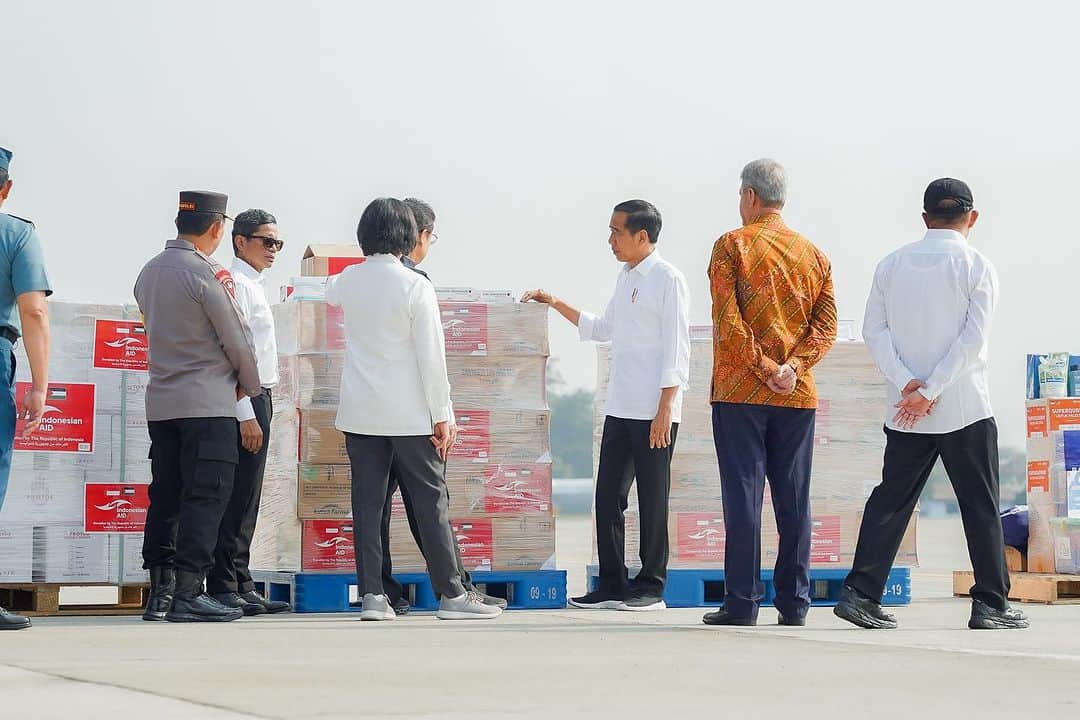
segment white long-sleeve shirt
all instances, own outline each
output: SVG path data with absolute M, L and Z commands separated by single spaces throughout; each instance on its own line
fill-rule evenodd
M 379 254 L 368 257 L 365 263 L 351 266 L 327 281 L 326 302 L 343 308 L 346 346 L 336 427 L 344 432 L 382 436 L 431 435 L 435 424 L 452 420 L 444 338 L 439 308 L 433 285 L 421 275 L 407 268 L 393 255 Z
M 683 392 L 689 382 L 690 342 L 689 335 L 689 291 L 684 275 L 654 251 L 633 269 L 627 264 L 620 270 L 613 295 L 601 317 L 582 311 L 578 323 L 580 339 L 584 341 L 611 342 L 612 360 L 605 414 L 618 418 L 650 421 L 656 417 L 662 388 L 677 387 L 671 421 L 680 423 Z
M 265 277 L 242 259 L 236 257 L 230 270 L 234 282 L 236 302 L 251 331 L 261 386 L 268 389 L 274 387 L 278 382 L 278 360 L 273 315 L 265 293 Z M 245 396 L 236 403 L 236 415 L 239 422 L 256 418 L 250 398 Z
M 989 332 L 998 294 L 997 273 L 989 260 L 972 247 L 960 233 L 950 230 L 932 229 L 919 241 L 903 247 L 886 257 L 878 266 L 864 316 L 863 337 L 880 371 L 889 381 L 886 427 L 899 431 L 892 421 L 903 389 L 912 379 L 927 383 L 921 394 L 937 403 L 930 415 L 921 419 L 909 432 L 931 434 L 954 432 L 993 415 L 989 395 L 987 364 Z

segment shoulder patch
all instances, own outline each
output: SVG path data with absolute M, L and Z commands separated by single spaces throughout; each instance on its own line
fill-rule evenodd
M 7 215 L 13 219 L 14 219 L 30 225 L 34 227 L 34 223 L 31 220 L 10 214 Z
M 235 289 L 235 282 L 230 272 L 226 269 L 223 268 L 215 273 L 215 277 L 226 291 L 235 299 L 236 294 Z

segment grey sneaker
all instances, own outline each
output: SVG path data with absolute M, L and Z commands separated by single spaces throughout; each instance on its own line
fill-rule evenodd
M 440 601 L 439 609 L 436 614 L 439 619 L 446 620 L 474 620 L 493 619 L 502 614 L 502 608 L 485 604 L 481 595 L 476 592 L 467 592 L 456 598 L 443 597 Z
M 362 621 L 370 621 L 393 620 L 396 618 L 396 614 L 387 599 L 385 595 L 377 595 L 370 593 L 363 595 L 362 604 L 362 609 L 360 615 Z

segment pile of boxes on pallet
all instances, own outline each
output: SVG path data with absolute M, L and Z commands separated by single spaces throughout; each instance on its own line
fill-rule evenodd
M 50 302 L 52 341 L 45 415 L 39 430 L 26 441 L 20 437 L 24 421 L 19 421 L 9 485 L 0 515 L 0 583 L 93 583 L 136 584 L 148 581 L 141 559 L 142 527 L 148 502 L 146 490 L 150 477 L 144 395 L 147 379 L 145 338 L 137 309 L 127 306 Z M 29 386 L 30 367 L 21 343 L 16 349 L 17 395 L 21 400 Z
M 546 307 L 516 303 L 510 293 L 450 287 L 439 291 L 454 412 L 460 429 L 459 442 L 448 459 L 447 474 L 451 519 L 466 568 L 472 571 L 524 571 L 554 568 L 555 527 L 551 497 L 551 465 L 546 384 L 548 341 Z M 259 520 L 253 545 L 252 566 L 259 569 L 313 572 L 355 572 L 355 560 L 351 514 L 351 476 L 342 433 L 335 429 L 344 346 L 343 312 L 322 302 L 326 277 L 363 258 L 341 256 L 349 250 L 332 246 L 308 248 L 300 277 L 283 291 L 284 302 L 274 307 L 282 382 L 275 391 L 271 443 Z M 411 536 L 399 494 L 394 497 L 391 543 L 395 572 L 425 572 L 424 561 Z
M 1029 513 L 1029 531 L 1027 568 L 1030 572 L 1080 574 L 1080 356 L 1072 356 L 1067 353 L 1028 356 L 1027 403 L 1027 497 Z
M 820 397 L 816 423 L 811 499 L 812 523 L 811 568 L 847 568 L 852 564 L 863 508 L 871 490 L 880 482 L 884 437 L 881 429 L 886 410 L 886 387 L 862 342 L 841 341 L 813 371 Z M 712 569 L 724 567 L 725 534 L 720 480 L 712 433 L 710 395 L 713 350 L 711 326 L 691 327 L 690 387 L 684 395 L 682 416 L 671 466 L 671 486 L 668 523 L 670 548 L 669 567 L 673 569 Z M 594 464 L 598 464 L 608 378 L 610 371 L 610 347 L 598 346 L 598 386 L 595 403 Z M 762 516 L 762 567 L 769 568 L 775 564 L 779 541 L 767 485 Z M 636 494 L 632 491 L 626 515 L 625 551 L 628 564 L 636 564 L 638 556 L 638 515 Z M 916 566 L 916 516 L 912 520 L 897 556 L 895 566 Z M 597 562 L 594 538 L 593 564 Z

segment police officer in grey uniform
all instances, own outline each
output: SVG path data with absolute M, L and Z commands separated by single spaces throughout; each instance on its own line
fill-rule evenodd
M 18 412 L 27 421 L 22 432 L 24 438 L 36 430 L 42 420 L 48 382 L 49 326 L 46 298 L 52 291 L 45 269 L 42 249 L 32 222 L 0 212 L 0 377 L 8 389 L 0 391 L 0 508 L 3 504 L 9 478 Z M 16 398 L 14 385 L 15 359 L 13 348 L 21 336 L 31 369 L 32 386 L 23 398 Z M 12 153 L 0 146 L 0 207 L 6 201 L 13 184 L 9 176 L 9 169 Z M 0 606 L 0 630 L 20 630 L 32 626 L 29 618 L 9 612 Z
M 143 619 L 178 622 L 225 621 L 242 618 L 242 610 L 225 606 L 204 592 L 204 578 L 211 567 L 221 521 L 231 493 L 238 458 L 235 402 L 244 395 L 255 397 L 262 392 L 252 339 L 236 304 L 232 276 L 211 257 L 225 235 L 227 196 L 221 193 L 182 191 L 176 223 L 179 237 L 166 243 L 164 251 L 146 263 L 133 289 L 148 334 L 150 377 L 146 393 L 146 409 L 151 445 L 151 481 L 143 550 L 144 567 L 151 571 L 151 591 Z

